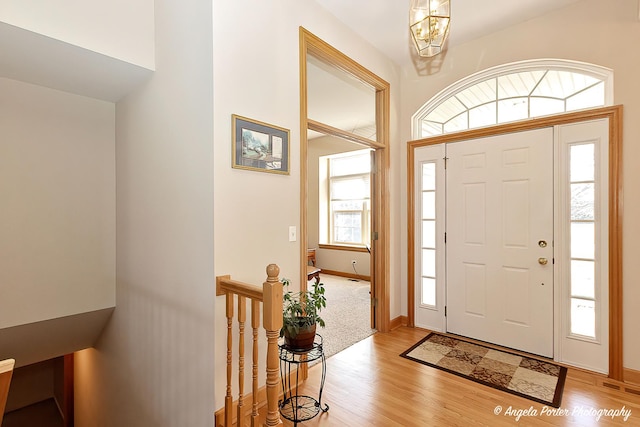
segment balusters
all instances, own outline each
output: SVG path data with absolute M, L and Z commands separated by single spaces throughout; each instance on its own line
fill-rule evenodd
M 258 344 L 258 332 L 260 325 L 260 302 L 256 300 L 252 300 L 251 308 L 252 317 L 251 321 L 253 336 L 253 355 L 252 378 L 252 398 L 253 402 L 252 406 L 251 425 L 253 427 L 257 427 L 258 421 L 258 365 L 259 361 Z
M 226 293 L 226 306 L 227 328 L 227 375 L 225 401 L 225 424 L 230 427 L 231 425 L 233 413 L 233 403 L 231 382 L 232 378 L 232 331 L 233 309 L 233 303 L 234 297 L 232 293 Z
M 278 277 L 279 269 L 277 265 L 271 263 L 267 268 L 267 279 L 262 288 L 232 280 L 229 275 L 216 277 L 217 295 L 225 295 L 226 301 L 227 335 L 227 356 L 226 373 L 227 378 L 224 410 L 216 411 L 216 425 L 223 425 L 217 421 L 224 415 L 224 426 L 229 427 L 233 425 L 234 416 L 232 391 L 233 323 L 235 294 L 238 298 L 238 379 L 238 397 L 236 414 L 236 426 L 245 426 L 245 398 L 244 394 L 245 372 L 245 331 L 247 298 L 251 299 L 252 355 L 252 392 L 251 427 L 258 427 L 258 411 L 260 391 L 258 385 L 259 348 L 258 341 L 260 324 L 261 304 L 263 305 L 262 325 L 265 330 L 267 339 L 266 387 L 267 403 L 266 426 L 277 426 L 282 424 L 280 417 L 278 404 L 280 380 L 279 375 L 278 340 L 282 322 L 282 310 L 283 286 Z
M 245 352 L 244 345 L 244 333 L 246 318 L 246 298 L 242 296 L 238 296 L 238 314 L 239 336 L 239 358 L 238 375 L 239 387 L 237 413 L 237 427 L 244 427 L 244 419 L 243 415 L 244 409 L 244 356 Z

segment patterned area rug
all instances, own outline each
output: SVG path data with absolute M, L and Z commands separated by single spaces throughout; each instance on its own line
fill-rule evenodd
M 567 372 L 567 368 L 551 363 L 491 348 L 461 340 L 455 337 L 432 332 L 426 337 L 406 351 L 401 356 L 414 361 L 446 371 L 482 384 L 539 402 L 556 408 L 560 406 L 561 398 Z

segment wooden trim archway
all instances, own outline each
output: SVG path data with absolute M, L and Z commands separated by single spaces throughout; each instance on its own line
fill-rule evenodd
M 371 278 L 373 297 L 376 302 L 374 307 L 375 327 L 379 332 L 388 332 L 390 327 L 390 292 L 389 287 L 390 275 L 388 266 L 390 261 L 388 231 L 390 227 L 388 194 L 390 161 L 389 154 L 390 84 L 347 56 L 300 26 L 299 35 L 300 61 L 300 168 L 300 210 L 301 220 L 300 239 L 301 283 L 306 285 L 307 217 L 307 187 L 308 183 L 307 166 L 307 151 L 308 147 L 307 130 L 309 129 L 357 142 L 374 150 L 375 170 L 372 170 L 372 235 L 377 237 L 372 240 L 371 252 L 372 260 Z M 375 141 L 355 135 L 308 118 L 307 95 L 307 55 L 311 55 L 327 64 L 352 75 L 375 90 L 377 140 Z

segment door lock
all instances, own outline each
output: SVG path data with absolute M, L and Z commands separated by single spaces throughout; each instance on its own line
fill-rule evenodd
M 548 261 L 548 260 L 549 259 L 545 258 L 542 257 L 538 259 L 538 263 L 542 265 L 547 265 Z
M 540 240 L 538 243 L 539 247 L 544 248 L 548 247 L 547 246 L 547 242 L 544 240 Z

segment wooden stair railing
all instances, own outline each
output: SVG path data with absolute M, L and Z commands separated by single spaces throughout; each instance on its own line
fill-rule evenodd
M 8 359 L 0 361 L 0 423 L 1 425 L 4 413 L 12 376 L 15 363 L 15 359 Z
M 266 370 L 266 404 L 267 410 L 265 426 L 276 426 L 282 424 L 278 405 L 280 381 L 279 370 L 278 341 L 282 320 L 283 286 L 278 277 L 280 268 L 273 263 L 266 267 L 267 279 L 262 288 L 234 280 L 229 275 L 216 277 L 216 296 L 226 296 L 227 340 L 226 389 L 224 409 L 216 412 L 215 425 L 232 426 L 235 413 L 236 425 L 240 427 L 245 425 L 246 414 L 244 389 L 245 355 L 245 345 L 246 299 L 251 300 L 251 325 L 253 337 L 252 361 L 252 391 L 251 426 L 256 427 L 258 423 L 258 407 L 265 402 L 260 402 L 258 383 L 258 332 L 260 325 L 260 302 L 263 307 L 263 327 L 266 331 L 267 343 Z M 238 389 L 237 408 L 234 412 L 234 403 L 232 393 L 232 372 L 233 341 L 232 331 L 234 312 L 234 303 L 237 298 L 238 346 Z

